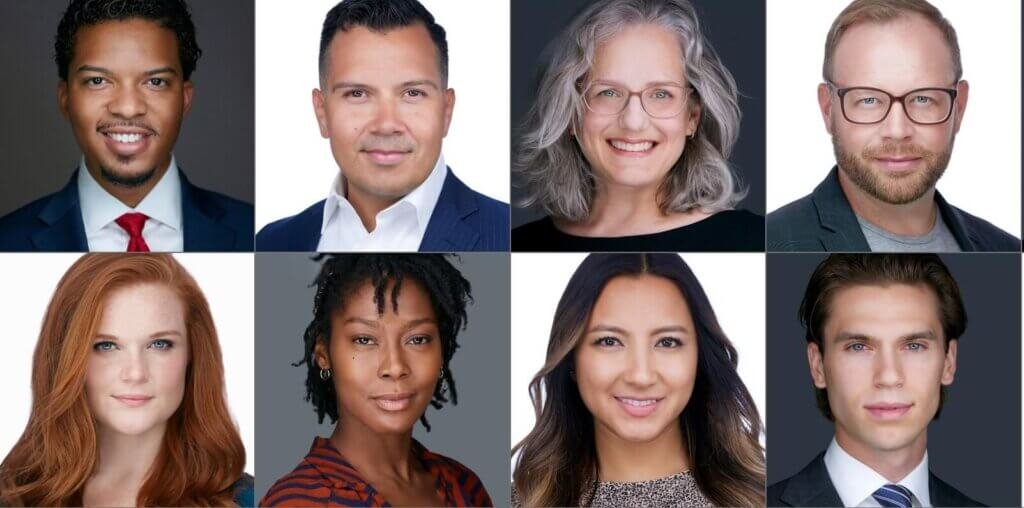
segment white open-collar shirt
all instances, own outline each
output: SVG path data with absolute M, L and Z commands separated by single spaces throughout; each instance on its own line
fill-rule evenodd
M 845 507 L 878 507 L 882 506 L 871 496 L 877 489 L 887 484 L 898 484 L 912 491 L 912 502 L 915 507 L 931 506 L 929 489 L 928 456 L 926 451 L 920 463 L 904 478 L 896 482 L 891 482 L 865 464 L 850 455 L 833 439 L 825 454 L 824 462 L 832 482 Z
M 353 206 L 343 194 L 344 186 L 343 171 L 336 176 L 324 206 L 321 235 L 317 250 L 323 252 L 366 251 L 418 251 L 431 216 L 439 198 L 447 173 L 444 157 L 440 156 L 428 177 L 417 187 L 398 201 L 375 215 L 375 230 L 367 231 Z
M 90 251 L 126 252 L 130 238 L 129 234 L 115 222 L 122 214 L 135 212 L 145 214 L 148 218 L 144 225 L 142 235 L 151 252 L 182 252 L 184 245 L 180 175 L 173 155 L 169 167 L 159 181 L 135 208 L 129 207 L 101 187 L 88 171 L 83 157 L 79 168 L 77 182 L 82 218 L 88 245 Z

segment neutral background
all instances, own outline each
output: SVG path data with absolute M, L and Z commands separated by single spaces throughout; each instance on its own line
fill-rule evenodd
M 504 436 L 508 435 L 509 409 L 507 399 L 509 324 L 509 259 L 507 253 L 463 253 L 454 264 L 471 283 L 474 302 L 467 308 L 468 326 L 457 338 L 460 346 L 450 364 L 458 391 L 458 405 L 447 404 L 439 411 L 429 406 L 426 415 L 433 429 L 429 433 L 417 422 L 413 436 L 431 451 L 453 458 L 473 470 L 481 479 L 496 506 L 509 505 L 510 484 L 508 480 Z M 292 363 L 301 360 L 304 349 L 302 336 L 312 317 L 312 305 L 315 287 L 308 287 L 320 269 L 307 254 L 257 253 L 256 258 L 257 311 L 257 370 L 256 389 L 259 394 L 257 439 L 261 460 L 261 475 L 256 477 L 256 500 L 260 499 L 277 479 L 292 471 L 308 451 L 315 435 L 329 436 L 334 428 L 328 416 L 319 426 L 314 407 L 304 400 L 306 366 L 292 367 Z
M 257 230 L 268 222 L 296 214 L 326 197 L 338 169 L 327 140 L 321 137 L 312 104 L 312 90 L 318 87 L 318 58 L 320 34 L 326 14 L 338 0 L 306 0 L 284 4 L 276 1 L 260 0 L 256 2 L 256 119 Z M 425 6 L 446 31 L 449 48 L 449 87 L 455 90 L 456 100 L 452 122 L 442 150 L 446 162 L 460 179 L 474 190 L 505 202 L 509 199 L 508 156 L 509 94 L 509 0 L 490 0 L 483 2 L 455 2 L 447 0 L 422 0 Z
M 988 0 L 982 4 L 955 0 L 932 0 L 957 31 L 965 78 L 970 84 L 969 100 L 948 168 L 937 188 L 953 204 L 996 225 L 1015 236 L 1020 236 L 1021 165 L 1020 64 L 1021 7 L 1019 0 Z M 772 211 L 811 192 L 835 163 L 832 145 L 818 107 L 816 87 L 821 82 L 825 39 L 834 19 L 850 1 L 846 0 L 795 0 L 767 2 L 767 171 L 768 177 L 767 210 Z
M 586 255 L 571 253 L 561 254 L 513 253 L 512 258 L 512 290 L 511 407 L 512 421 L 510 448 L 527 435 L 535 423 L 533 406 L 529 399 L 528 384 L 544 364 L 554 312 L 569 280 Z M 702 254 L 686 254 L 683 259 L 692 269 L 706 293 L 723 329 L 738 351 L 740 376 L 754 399 L 763 421 L 767 415 L 765 403 L 765 348 L 764 259 L 762 254 Z
M 1021 490 L 1021 295 L 1020 291 L 1021 267 L 1019 254 L 954 254 L 941 256 L 959 285 L 968 317 L 966 332 L 958 344 L 957 372 L 940 417 L 928 427 L 929 466 L 934 473 L 973 499 L 990 506 L 1019 506 Z M 798 309 L 811 273 L 824 256 L 813 254 L 768 254 L 768 340 L 772 344 L 768 358 L 768 403 L 772 410 L 768 425 L 768 485 L 794 475 L 828 446 L 833 434 L 833 425 L 819 413 L 807 362 L 805 333 L 797 318 Z
M 764 188 L 765 146 L 765 63 L 762 44 L 765 27 L 763 2 L 744 2 L 741 9 L 734 3 L 709 0 L 692 0 L 706 36 L 737 82 L 740 93 L 740 107 L 743 114 L 740 135 L 730 161 L 741 180 L 748 188 L 748 196 L 737 206 L 760 214 L 765 214 Z M 543 0 L 516 0 L 512 12 L 512 80 L 511 101 L 513 134 L 525 118 L 525 114 L 534 101 L 538 81 L 548 54 L 547 47 L 569 24 L 575 14 L 588 4 L 588 0 L 565 0 L 554 2 Z M 512 227 L 543 217 L 540 212 L 513 207 Z M 523 188 L 517 188 L 517 179 L 513 178 L 512 200 L 516 201 L 524 196 Z
M 0 215 L 4 215 L 33 200 L 58 190 L 66 184 L 82 156 L 68 123 L 60 115 L 57 100 L 58 73 L 54 58 L 54 38 L 67 1 L 49 0 L 45 1 L 0 1 L 0 66 L 12 74 L 0 84 L 0 107 L 5 119 L 0 130 Z M 197 40 L 203 53 L 192 76 L 195 88 L 191 110 L 185 118 L 174 152 L 179 165 L 192 183 L 251 203 L 253 199 L 253 7 L 251 1 L 242 0 L 190 1 Z
M 4 417 L 0 419 L 0 457 L 5 457 L 25 429 L 31 407 L 31 379 L 32 357 L 46 309 L 59 280 L 80 254 L 49 253 L 45 254 L 27 254 L 9 253 L 0 255 L 0 278 L 4 283 L 0 298 L 5 326 L 4 354 L 0 355 L 0 370 L 3 374 L 4 392 Z M 253 361 L 253 258 L 251 254 L 211 254 L 188 253 L 173 255 L 191 274 L 205 294 L 217 329 L 224 364 L 228 406 L 238 426 L 247 454 L 245 471 L 255 476 Z

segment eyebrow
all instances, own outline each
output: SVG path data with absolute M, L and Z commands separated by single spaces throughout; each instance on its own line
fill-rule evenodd
M 651 331 L 649 335 L 657 335 L 671 332 L 675 332 L 685 334 L 689 334 L 689 330 L 685 327 L 680 325 L 670 325 L 657 328 Z M 630 335 L 622 328 L 611 325 L 603 325 L 599 324 L 592 327 L 587 333 L 604 332 L 610 332 L 625 335 Z
M 441 90 L 440 85 L 433 80 L 425 79 L 420 79 L 416 80 L 411 80 L 400 83 L 396 88 L 403 88 L 417 86 L 429 86 L 439 91 Z M 342 81 L 332 85 L 330 89 L 333 92 L 339 89 L 354 88 L 363 88 L 372 90 L 377 88 L 366 84 L 355 82 L 350 82 Z
M 182 333 L 176 330 L 162 330 L 150 334 L 148 338 L 152 339 L 153 338 L 169 336 L 174 336 L 183 337 Z M 119 340 L 118 336 L 107 334 L 97 334 L 95 339 Z
M 672 81 L 654 81 L 648 82 L 644 85 L 644 88 L 655 86 L 670 86 L 685 87 L 686 85 L 680 82 Z M 619 86 L 625 86 L 625 84 L 620 82 L 611 80 L 598 79 L 593 81 L 593 83 L 602 84 L 614 85 Z
M 341 324 L 346 325 L 352 323 L 362 324 L 372 328 L 379 328 L 380 326 L 379 321 L 356 317 L 349 317 Z M 404 323 L 404 328 L 407 329 L 427 323 L 435 324 L 436 322 L 433 318 L 425 317 L 423 318 L 414 319 Z
M 859 340 L 878 341 L 874 337 L 858 332 L 841 332 L 835 336 L 832 342 L 837 343 L 849 340 Z M 912 340 L 928 340 L 933 341 L 938 339 L 933 332 L 928 330 L 909 333 L 901 336 L 896 340 L 902 342 Z
M 92 72 L 110 75 L 115 74 L 112 70 L 102 67 L 87 65 L 81 65 L 76 71 L 76 73 L 88 72 Z M 167 66 L 150 70 L 144 72 L 143 75 L 150 76 L 168 73 L 177 75 L 178 74 L 177 70 L 172 67 Z

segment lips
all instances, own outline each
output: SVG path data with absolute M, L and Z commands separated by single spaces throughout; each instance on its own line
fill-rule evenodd
M 147 129 L 114 127 L 116 128 L 101 128 L 97 131 L 104 137 L 105 143 L 109 150 L 121 157 L 130 157 L 138 154 L 144 151 L 149 145 L 151 137 L 156 134 L 152 131 Z
M 154 397 L 140 394 L 125 394 L 123 395 L 113 395 L 112 397 L 125 405 L 131 407 L 139 407 L 149 402 Z
M 414 395 L 413 393 L 399 393 L 397 394 L 388 394 L 371 397 L 380 409 L 387 412 L 398 412 L 406 410 L 411 406 L 412 399 Z
M 606 141 L 615 153 L 622 156 L 633 157 L 643 157 L 651 153 L 658 143 L 650 140 L 613 138 Z
M 892 172 L 900 172 L 909 170 L 914 168 L 923 159 L 920 157 L 876 157 L 874 160 L 882 166 L 886 170 Z
M 661 398 L 621 397 L 616 396 L 615 398 L 626 413 L 634 417 L 645 417 L 655 412 L 660 402 Z
M 914 403 L 886 402 L 881 402 L 864 405 L 864 409 L 875 419 L 886 421 L 899 419 L 907 413 L 913 407 Z
M 375 164 L 386 166 L 391 166 L 399 164 L 405 160 L 411 152 L 407 151 L 368 150 L 364 150 L 364 152 Z

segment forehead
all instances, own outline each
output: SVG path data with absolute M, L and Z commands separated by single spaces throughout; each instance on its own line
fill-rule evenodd
M 683 57 L 680 41 L 674 33 L 662 26 L 649 24 L 628 25 L 616 34 L 601 42 L 596 49 L 591 79 L 615 81 L 638 88 L 652 82 L 665 81 L 683 82 L 685 79 Z
M 169 66 L 180 69 L 180 63 L 178 57 L 178 43 L 174 32 L 161 26 L 154 21 L 137 18 L 118 21 L 108 21 L 79 28 L 74 37 L 72 68 L 83 65 L 94 65 L 108 68 L 127 67 L 141 62 L 147 66 Z
M 610 279 L 603 289 L 596 302 L 590 320 L 592 324 L 616 325 L 631 324 L 642 326 L 660 327 L 669 324 L 688 324 L 691 320 L 687 303 L 679 289 L 674 282 L 662 277 L 647 275 L 638 276 L 620 276 Z
M 110 291 L 104 301 L 98 333 L 127 338 L 159 331 L 174 330 L 184 330 L 185 322 L 184 304 L 178 294 L 165 284 L 153 283 L 142 283 L 117 288 Z
M 942 328 L 939 315 L 939 301 L 934 291 L 924 284 L 889 284 L 885 285 L 858 285 L 841 288 L 834 292 L 829 303 L 829 313 L 823 328 L 825 338 L 830 339 L 840 333 L 852 333 L 863 334 L 879 340 L 894 339 L 911 333 L 934 331 L 937 337 L 942 337 Z
M 335 313 L 335 317 L 348 316 L 377 316 L 398 315 L 415 318 L 428 317 L 435 317 L 429 293 L 419 281 L 404 275 L 397 296 L 397 313 L 393 304 L 394 287 L 395 283 L 394 279 L 388 280 L 384 287 L 383 298 L 383 313 L 378 312 L 378 304 L 375 296 L 376 286 L 369 280 L 363 281 L 347 294 L 342 296 L 342 300 Z
M 920 87 L 947 87 L 953 84 L 955 76 L 951 49 L 940 29 L 918 13 L 907 13 L 885 22 L 862 22 L 849 27 L 840 39 L 833 56 L 833 79 L 841 86 L 871 86 L 897 93 Z
M 393 28 L 383 32 L 374 31 L 362 26 L 354 26 L 336 33 L 328 46 L 325 71 L 329 82 L 341 80 L 370 84 L 390 84 L 423 79 L 441 80 L 437 50 L 426 27 L 421 22 L 409 26 Z

